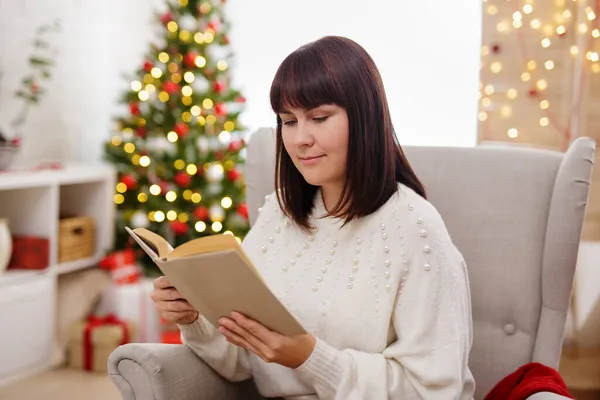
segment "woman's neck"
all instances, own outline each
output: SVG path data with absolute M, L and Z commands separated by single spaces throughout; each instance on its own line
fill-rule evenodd
M 321 187 L 321 194 L 324 207 L 327 212 L 331 212 L 334 209 L 340 198 L 343 190 L 343 184 L 340 185 L 336 184 L 331 184 L 329 185 L 325 185 Z

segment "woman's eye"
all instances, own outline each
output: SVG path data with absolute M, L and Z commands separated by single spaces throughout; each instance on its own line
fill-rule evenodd
M 328 117 L 329 116 L 325 116 L 321 117 L 317 117 L 313 119 L 315 122 L 320 123 L 324 122 Z
M 288 121 L 284 121 L 284 125 L 288 126 L 295 125 L 296 123 L 296 121 L 294 120 L 290 120 Z

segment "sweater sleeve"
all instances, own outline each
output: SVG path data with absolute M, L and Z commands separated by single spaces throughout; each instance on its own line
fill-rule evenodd
M 226 379 L 234 382 L 246 380 L 253 376 L 250 361 L 250 352 L 228 342 L 222 334 L 205 318 L 200 316 L 197 321 L 191 324 L 179 326 L 183 343 L 218 373 Z M 246 235 L 242 245 L 251 257 L 260 247 L 261 240 L 260 236 L 264 226 L 273 213 L 276 200 L 273 192 L 266 199 L 264 206 L 265 210 L 260 213 L 255 223 Z
M 300 378 L 314 387 L 320 399 L 350 400 L 355 399 L 421 399 L 436 400 L 463 399 L 463 391 L 470 399 L 474 385 L 471 373 L 467 365 L 471 342 L 471 315 L 469 285 L 465 265 L 461 255 L 452 243 L 439 214 L 426 203 L 419 215 L 410 212 L 399 218 L 407 223 L 388 237 L 391 249 L 390 255 L 393 259 L 406 260 L 409 266 L 398 274 L 398 291 L 394 303 L 391 322 L 395 337 L 381 353 L 367 353 L 350 349 L 338 349 L 319 339 L 313 352 L 307 361 L 296 370 Z

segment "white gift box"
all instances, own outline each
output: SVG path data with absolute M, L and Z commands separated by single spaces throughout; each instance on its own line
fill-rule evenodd
M 124 284 L 111 284 L 105 290 L 97 307 L 96 314 L 100 316 L 112 313 L 121 319 L 133 322 L 136 325 L 135 334 L 131 341 L 141 343 L 160 343 L 161 339 L 160 319 L 153 302 L 150 296 L 153 289 L 153 280 L 149 278 L 141 278 L 138 283 Z

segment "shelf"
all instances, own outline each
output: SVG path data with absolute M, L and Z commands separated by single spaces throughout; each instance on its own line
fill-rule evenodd
M 65 274 L 89 268 L 94 267 L 98 264 L 103 257 L 98 255 L 88 258 L 76 260 L 70 262 L 62 263 L 57 265 L 53 268 L 57 274 Z
M 50 269 L 48 268 L 42 270 L 17 270 L 19 269 L 9 270 L 5 271 L 0 277 L 0 287 L 6 285 L 10 285 L 27 283 L 38 277 L 48 273 Z

